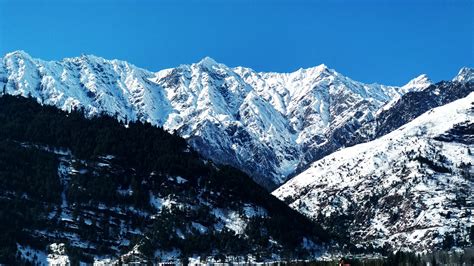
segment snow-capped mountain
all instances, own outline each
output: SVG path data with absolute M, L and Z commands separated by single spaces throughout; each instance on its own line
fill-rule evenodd
M 446 104 L 458 99 L 466 97 L 470 93 L 474 91 L 474 82 L 459 82 L 458 79 L 463 80 L 469 80 L 462 78 L 463 69 L 452 81 L 444 81 L 430 85 L 420 90 L 414 90 L 394 99 L 383 106 L 375 115 L 374 119 L 366 122 L 363 126 L 353 131 L 344 146 L 350 146 L 372 140 L 384 135 L 404 125 L 430 109 Z
M 376 116 L 375 123 L 364 125 L 365 129 L 375 125 L 376 128 L 372 130 L 373 138 L 382 136 L 411 121 L 428 110 L 451 102 L 458 99 L 466 97 L 470 93 L 474 91 L 474 82 L 460 82 L 456 81 L 448 82 L 443 81 L 428 87 L 420 91 L 413 91 L 404 95 L 389 108 L 381 110 Z
M 49 62 L 33 58 L 24 52 L 18 51 L 6 55 L 0 62 L 0 86 L 4 93 L 33 97 L 42 103 L 54 105 L 64 110 L 83 109 L 90 116 L 106 113 L 125 121 L 141 120 L 177 133 L 185 138 L 202 155 L 217 162 L 236 166 L 249 174 L 259 183 L 270 189 L 286 181 L 287 176 L 299 169 L 304 169 L 309 163 L 342 147 L 355 144 L 352 135 L 366 123 L 373 120 L 384 106 L 411 91 L 420 91 L 432 83 L 424 74 L 401 87 L 361 83 L 344 76 L 324 65 L 288 73 L 261 73 L 242 67 L 230 68 L 209 58 L 205 58 L 196 64 L 186 65 L 153 73 L 122 61 L 105 59 L 88 55 Z M 372 133 L 362 129 L 363 135 Z
M 474 81 L 474 69 L 465 67 L 461 69 L 458 74 L 454 79 L 453 77 L 453 81 L 462 82 L 470 82 Z
M 432 109 L 394 131 L 373 141 L 342 149 L 311 164 L 309 168 L 273 192 L 274 195 L 288 203 L 293 208 L 321 223 L 327 228 L 347 237 L 351 242 L 365 248 L 370 247 L 384 247 L 393 250 L 403 249 L 420 251 L 455 246 L 473 246 L 474 240 L 469 235 L 474 228 L 474 140 L 474 91 L 465 97 L 442 106 Z

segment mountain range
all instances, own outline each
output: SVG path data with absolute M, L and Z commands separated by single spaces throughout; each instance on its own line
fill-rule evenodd
M 207 162 L 206 174 L 199 176 L 189 173 L 193 181 L 172 167 L 161 174 L 165 192 L 149 187 L 151 168 L 141 178 L 148 206 L 132 205 L 128 208 L 142 208 L 136 216 L 145 213 L 146 239 L 155 239 L 153 243 L 133 243 L 134 251 L 145 258 L 156 257 L 162 237 L 152 219 L 170 219 L 170 215 L 181 222 L 168 227 L 177 238 L 162 251 L 169 258 L 178 254 L 195 255 L 196 247 L 184 245 L 178 239 L 193 239 L 198 242 L 209 236 L 230 238 L 243 244 L 258 243 L 259 252 L 268 258 L 296 255 L 288 251 L 293 247 L 298 254 L 320 254 L 336 246 L 362 252 L 397 251 L 426 251 L 471 246 L 474 241 L 473 199 L 474 189 L 474 118 L 474 69 L 463 67 L 451 81 L 432 82 L 424 73 L 402 86 L 367 84 L 353 80 L 323 65 L 287 73 L 259 72 L 243 67 L 228 67 L 207 57 L 197 63 L 154 72 L 139 68 L 125 61 L 109 60 L 89 55 L 55 61 L 36 60 L 22 50 L 5 55 L 0 62 L 0 87 L 2 94 L 27 97 L 45 106 L 52 106 L 73 114 L 79 113 L 89 119 L 113 117 L 117 124 L 126 129 L 141 123 L 166 131 L 176 138 L 185 140 L 188 146 L 183 150 L 173 151 L 171 156 L 193 153 L 193 160 Z M 81 150 L 72 153 L 56 155 L 73 178 L 82 167 L 86 173 L 102 172 L 113 177 L 118 172 L 133 173 L 136 169 L 130 165 L 149 167 L 148 163 L 115 161 L 112 143 L 118 139 L 108 134 L 111 140 L 103 145 L 109 147 L 81 162 Z M 193 220 L 198 214 L 187 215 L 174 208 L 175 214 L 158 215 L 156 206 L 169 201 L 194 210 L 204 208 L 204 221 Z M 303 229 L 295 232 L 293 237 L 275 240 L 284 223 L 304 224 Z M 37 142 L 50 145 L 56 150 L 58 145 L 48 137 L 29 138 L 22 141 L 24 147 L 38 149 Z M 136 140 L 130 134 L 125 141 L 140 141 L 132 150 L 152 152 L 137 131 Z M 128 181 L 124 184 L 118 183 L 111 195 L 124 194 L 131 185 Z M 73 207 L 59 205 L 55 219 L 64 219 L 59 210 L 64 207 L 67 218 Z M 220 246 L 218 250 L 241 256 L 249 250 L 232 251 Z M 191 198 L 218 194 L 195 205 Z M 188 165 L 171 160 L 176 168 L 194 168 L 195 164 Z M 123 256 L 120 242 L 114 242 L 114 254 Z M 250 181 L 232 166 L 244 172 L 265 190 Z M 269 195 L 270 192 L 291 207 L 294 212 Z M 203 185 L 206 175 L 214 178 L 211 185 Z M 221 175 L 215 174 L 228 166 L 233 170 Z M 72 189 L 69 181 L 61 186 L 65 192 Z M 77 227 L 82 223 L 75 219 L 68 226 Z M 249 187 L 249 193 L 231 194 Z M 253 230 L 261 225 L 268 234 Z M 233 230 L 233 239 L 222 228 Z M 240 229 L 234 226 L 233 220 L 240 221 Z M 262 238 L 275 244 L 270 245 L 260 242 Z M 109 165 L 108 170 L 101 170 L 100 165 Z M 115 209 L 118 216 L 122 214 L 120 209 Z M 211 247 L 204 246 L 208 255 Z M 230 199 L 221 193 L 230 193 Z M 82 207 L 91 208 L 89 203 Z
M 89 116 L 104 114 L 114 116 L 121 121 L 146 121 L 180 135 L 203 156 L 219 163 L 229 164 L 246 172 L 258 183 L 271 190 L 282 184 L 291 176 L 299 172 L 312 162 L 342 147 L 353 145 L 374 137 L 373 129 L 365 125 L 375 121 L 378 114 L 386 109 L 404 94 L 421 90 L 433 83 L 426 75 L 421 75 L 401 87 L 361 83 L 348 78 L 324 65 L 288 73 L 264 73 L 241 67 L 230 68 L 207 57 L 197 63 L 154 72 L 145 70 L 123 61 L 105 59 L 90 55 L 56 61 L 45 61 L 33 58 L 24 52 L 16 51 L 5 56 L 0 62 L 0 85 L 6 94 L 30 96 L 45 104 L 56 106 L 65 111 L 82 109 Z M 457 79 L 462 79 L 462 72 Z

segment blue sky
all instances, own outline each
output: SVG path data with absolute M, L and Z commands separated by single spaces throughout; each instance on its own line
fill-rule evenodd
M 50 60 L 87 54 L 93 54 L 111 59 L 117 58 L 154 71 L 200 60 L 203 56 L 209 56 L 229 66 L 247 66 L 259 71 L 273 71 L 286 72 L 323 63 L 356 80 L 394 85 L 401 85 L 421 73 L 426 73 L 435 81 L 452 78 L 462 66 L 474 66 L 474 0 L 364 0 L 360 1 L 326 0 L 187 0 L 162 1 L 142 0 L 72 0 L 52 1 L 0 0 L 0 55 L 15 50 L 24 50 L 34 57 Z

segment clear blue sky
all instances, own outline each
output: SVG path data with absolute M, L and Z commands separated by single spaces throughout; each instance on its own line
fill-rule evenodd
M 403 84 L 416 75 L 426 73 L 435 81 L 452 78 L 462 66 L 474 66 L 474 0 L 364 0 L 360 1 L 326 0 L 187 0 L 154 1 L 150 0 L 70 0 L 52 1 L 0 0 L 0 55 L 15 50 L 24 50 L 33 56 L 49 60 L 77 56 L 83 53 L 126 60 L 153 71 L 197 61 L 207 55 L 229 66 L 247 66 L 259 71 L 277 71 L 286 72 L 323 63 L 359 81 L 399 85 Z

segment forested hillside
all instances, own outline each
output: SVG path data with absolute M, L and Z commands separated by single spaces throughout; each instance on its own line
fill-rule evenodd
M 67 259 L 74 263 L 108 257 L 113 259 L 122 255 L 122 260 L 159 261 L 185 259 L 192 256 L 210 257 L 221 260 L 230 255 L 246 258 L 249 253 L 258 259 L 285 257 L 304 257 L 323 249 L 322 243 L 328 240 L 328 236 L 318 227 L 268 193 L 245 174 L 231 167 L 218 166 L 199 157 L 182 138 L 150 125 L 139 123 L 119 124 L 114 117 L 102 116 L 86 119 L 80 110 L 67 113 L 50 106 L 41 106 L 32 99 L 3 95 L 0 99 L 0 231 L 0 263 L 14 263 L 27 260 L 41 262 L 46 260 Z

